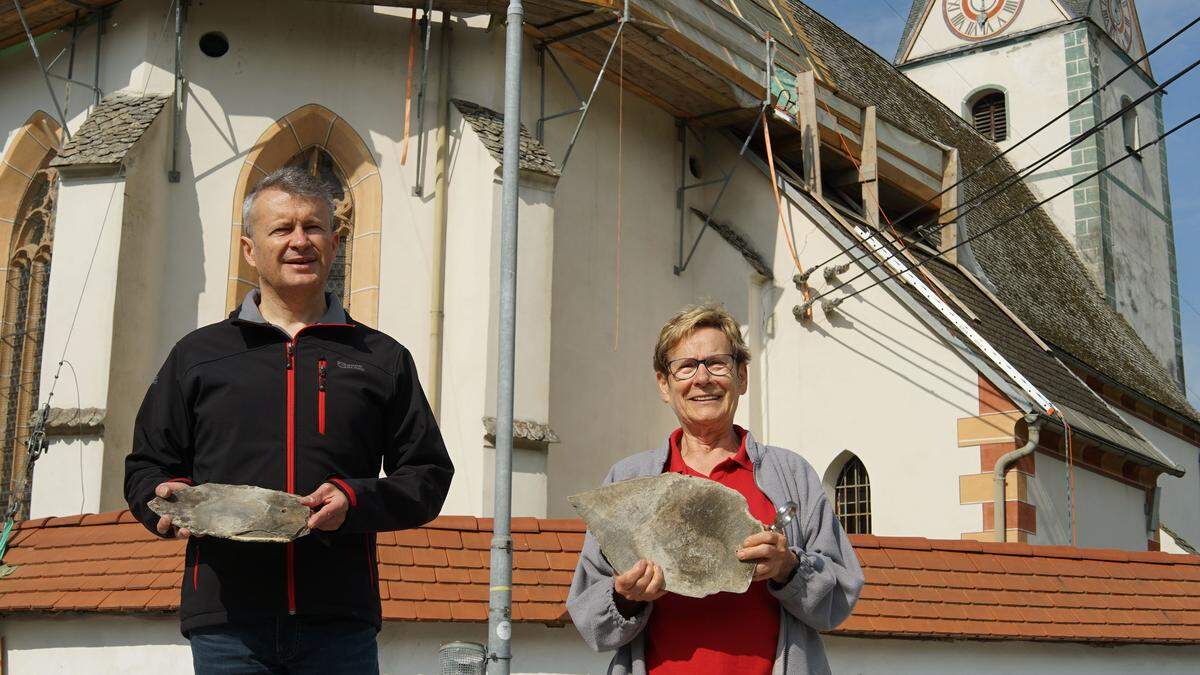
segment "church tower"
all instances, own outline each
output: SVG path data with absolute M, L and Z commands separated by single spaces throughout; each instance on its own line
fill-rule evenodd
M 1106 82 L 1146 53 L 1134 0 L 914 0 L 896 56 L 896 66 L 953 110 L 958 112 L 1002 150 L 1009 149 L 1064 110 L 1102 88 Z M 1026 180 L 1042 198 L 1054 194 L 1123 155 L 1134 156 L 1047 204 L 1046 209 L 1067 239 L 1072 242 L 1110 304 L 1122 313 L 1181 386 L 1184 378 L 1178 285 L 1165 143 L 1137 152 L 1137 148 L 1164 132 L 1161 93 L 1133 107 L 1108 127 L 1034 172 Z M 1076 136 L 1117 113 L 1158 85 L 1147 60 L 1137 65 L 1067 116 L 1015 149 L 1007 158 L 1018 169 L 1029 167 Z

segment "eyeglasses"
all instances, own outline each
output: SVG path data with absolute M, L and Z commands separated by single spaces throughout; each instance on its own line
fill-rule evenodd
M 703 364 L 710 376 L 719 377 L 725 377 L 730 376 L 736 363 L 735 356 L 728 354 L 717 354 L 704 359 L 686 358 L 676 359 L 668 362 L 668 370 L 672 377 L 680 382 L 692 379 Z

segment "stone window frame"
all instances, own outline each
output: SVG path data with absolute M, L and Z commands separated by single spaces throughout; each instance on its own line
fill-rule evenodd
M 273 122 L 258 138 L 247 154 L 233 191 L 230 249 L 227 285 L 226 312 L 232 311 L 250 290 L 257 287 L 257 279 L 241 253 L 242 202 L 254 184 L 304 150 L 317 145 L 332 158 L 345 178 L 354 203 L 353 248 L 354 255 L 350 270 L 348 311 L 355 320 L 369 326 L 378 326 L 379 283 L 382 223 L 382 183 L 378 165 L 367 145 L 349 122 L 324 106 L 310 102 Z
M 14 134 L 0 163 L 0 248 L 4 253 L 0 274 L 5 281 L 0 287 L 0 307 L 4 311 L 3 320 L 14 323 L 16 318 L 8 315 L 16 311 L 16 297 L 10 294 L 9 276 L 20 264 L 49 266 L 52 249 L 52 235 L 39 237 L 37 242 L 25 242 L 25 231 L 16 231 L 17 219 L 29 198 L 29 191 L 52 160 L 61 151 L 63 139 L 61 127 L 46 111 L 35 111 Z M 26 306 L 26 316 L 44 312 L 45 288 L 48 283 L 48 274 L 30 280 L 29 302 Z M 6 462 L 5 478 L 15 479 L 25 473 L 25 454 L 21 443 L 14 445 L 11 463 Z M 21 396 L 15 423 L 17 427 L 27 426 L 37 405 L 36 390 L 29 396 Z M 28 361 L 37 357 L 39 350 L 23 351 L 21 370 L 34 370 L 33 381 L 40 380 L 40 359 L 35 364 Z M 11 368 L 11 350 L 0 350 L 0 377 L 6 377 Z M 29 505 L 26 501 L 17 513 L 18 517 L 26 517 Z M 6 406 L 0 404 L 0 414 L 7 418 Z M 50 183 L 49 190 L 54 191 L 57 185 Z M 29 486 L 24 486 L 26 500 Z M 48 179 L 56 182 L 55 175 Z

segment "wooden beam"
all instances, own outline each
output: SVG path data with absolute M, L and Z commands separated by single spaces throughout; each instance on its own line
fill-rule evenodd
M 957 249 L 951 250 L 946 250 L 958 244 L 957 210 L 959 205 L 959 192 L 957 184 L 959 180 L 959 150 L 953 148 L 944 153 L 942 188 L 945 191 L 940 200 L 940 211 L 939 222 L 941 234 L 941 250 L 946 251 L 942 256 L 952 264 L 957 264 Z
M 876 107 L 868 106 L 863 110 L 862 137 L 862 148 L 859 173 L 859 178 L 862 183 L 861 190 L 861 197 L 868 223 L 877 230 L 880 225 L 880 205 L 879 200 L 877 126 Z
M 809 70 L 796 76 L 798 118 L 803 137 L 803 164 L 804 178 L 810 191 L 818 196 L 822 193 L 820 166 L 820 127 L 817 111 L 816 84 L 813 70 Z

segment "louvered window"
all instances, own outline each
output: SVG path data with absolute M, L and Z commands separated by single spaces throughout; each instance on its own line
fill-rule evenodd
M 842 468 L 835 486 L 835 510 L 844 530 L 850 534 L 871 534 L 871 501 L 869 477 L 864 465 L 858 457 L 851 457 Z
M 973 104 L 971 109 L 973 125 L 980 134 L 996 142 L 1005 141 L 1008 135 L 1008 127 L 1005 96 L 1002 92 L 993 92 L 984 95 Z

